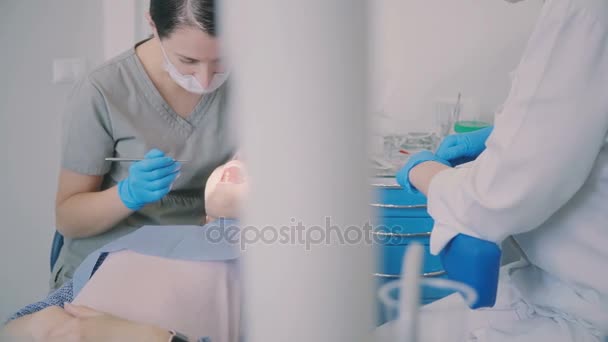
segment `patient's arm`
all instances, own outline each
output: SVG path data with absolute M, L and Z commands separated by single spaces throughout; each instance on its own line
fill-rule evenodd
M 6 340 L 27 338 L 36 340 L 40 336 L 44 336 L 51 324 L 56 324 L 72 316 L 65 313 L 63 306 L 65 302 L 71 302 L 73 298 L 73 292 L 72 281 L 69 281 L 60 288 L 53 292 L 44 300 L 27 306 L 11 316 L 7 324 L 1 331 L 0 336 L 2 341 Z
M 13 341 L 17 342 L 26 341 L 69 341 L 75 338 L 79 341 L 85 342 L 92 341 L 131 341 L 164 342 L 169 340 L 170 336 L 169 331 L 150 325 L 129 321 L 84 307 L 67 305 L 65 310 L 57 306 L 51 306 L 33 314 L 22 317 L 10 322 L 3 330 L 0 335 L 2 341 Z
M 65 283 L 62 287 L 49 294 L 46 299 L 29 305 L 23 308 L 11 316 L 8 321 L 11 321 L 22 317 L 28 315 L 33 314 L 46 308 L 53 306 L 57 306 L 63 308 L 64 302 L 71 302 L 73 299 L 73 283 L 74 282 L 70 281 Z
M 0 340 L 5 341 L 45 341 L 49 336 L 53 329 L 64 324 L 74 318 L 62 308 L 58 306 L 50 306 L 31 314 L 27 315 L 11 321 L 4 327 L 0 333 Z
M 53 329 L 48 332 L 48 336 L 54 341 L 68 341 L 76 337 L 78 341 L 82 342 L 105 341 L 128 341 L 165 342 L 170 339 L 170 335 L 169 331 L 152 325 L 127 320 L 86 307 L 67 304 L 65 309 L 66 313 L 70 315 L 71 319 L 60 323 Z
M 151 325 L 136 323 L 89 309 L 87 313 L 83 307 L 74 306 L 64 309 L 63 305 L 67 302 L 73 302 L 73 291 L 72 280 L 52 293 L 44 300 L 27 306 L 13 315 L 5 326 L 0 329 L 0 341 L 14 342 L 33 341 L 31 342 L 45 341 L 52 337 L 56 340 L 62 340 L 63 335 L 71 335 L 75 330 L 82 336 L 81 340 L 87 341 L 87 337 L 95 341 L 103 332 L 104 340 L 108 333 L 112 333 L 118 338 L 127 338 L 128 340 L 167 341 L 169 335 L 168 331 Z M 208 341 L 207 337 L 202 337 L 196 341 L 203 342 Z

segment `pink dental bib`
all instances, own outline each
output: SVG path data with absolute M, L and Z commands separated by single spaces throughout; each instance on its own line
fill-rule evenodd
M 84 305 L 125 319 L 154 325 L 170 330 L 176 330 L 194 339 L 208 335 L 212 341 L 238 341 L 240 318 L 240 293 L 238 273 L 238 264 L 234 261 L 199 261 L 177 260 L 141 254 L 127 250 L 111 253 L 78 294 L 73 304 Z

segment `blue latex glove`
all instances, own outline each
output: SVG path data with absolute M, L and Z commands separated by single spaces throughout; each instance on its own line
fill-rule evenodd
M 485 143 L 494 128 L 490 126 L 471 132 L 451 135 L 446 137 L 441 143 L 435 154 L 440 158 L 449 161 L 454 166 L 474 160 L 484 151 L 486 147 Z
M 409 174 L 412 169 L 419 164 L 424 162 L 433 161 L 452 167 L 450 163 L 438 157 L 430 151 L 425 150 L 417 153 L 413 155 L 409 158 L 407 162 L 396 175 L 396 180 L 403 188 L 411 193 L 418 193 L 418 190 L 414 188 L 409 179 Z
M 450 241 L 440 253 L 440 259 L 449 279 L 463 283 L 474 289 L 477 293 L 478 297 L 476 302 L 471 305 L 472 309 L 494 306 L 496 300 L 501 254 L 501 250 L 495 243 L 465 235 L 459 234 Z
M 154 148 L 145 155 L 144 160 L 133 163 L 130 168 L 128 177 L 118 183 L 118 193 L 120 198 L 127 208 L 137 211 L 147 204 L 157 202 L 170 192 L 171 187 L 179 172 L 181 165 L 172 158 L 165 156 L 163 152 Z

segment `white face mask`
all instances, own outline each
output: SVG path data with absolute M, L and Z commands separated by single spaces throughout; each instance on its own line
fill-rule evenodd
M 213 76 L 207 87 L 205 87 L 199 82 L 197 78 L 192 75 L 182 75 L 170 61 L 161 43 L 160 45 L 164 58 L 163 68 L 167 71 L 171 78 L 180 86 L 189 92 L 196 94 L 206 94 L 211 93 L 218 89 L 227 79 L 229 74 L 228 72 L 216 73 Z

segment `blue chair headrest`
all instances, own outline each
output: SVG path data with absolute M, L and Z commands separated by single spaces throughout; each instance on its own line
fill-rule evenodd
M 64 242 L 64 239 L 62 235 L 57 231 L 55 231 L 52 243 L 50 254 L 50 266 L 51 272 L 52 272 Z

